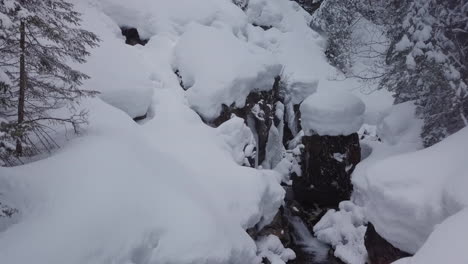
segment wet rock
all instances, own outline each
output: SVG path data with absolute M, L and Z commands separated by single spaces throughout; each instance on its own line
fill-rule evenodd
M 271 235 L 277 236 L 285 247 L 289 247 L 291 244 L 291 236 L 290 225 L 287 218 L 285 214 L 285 208 L 281 207 L 271 223 L 259 230 L 255 227 L 247 231 L 251 237 L 255 240 L 259 237 Z
M 347 136 L 321 136 L 317 135 L 305 136 L 301 139 L 304 147 L 301 159 L 302 167 L 302 176 L 293 175 L 293 188 L 295 199 L 303 205 L 309 206 L 332 207 L 337 207 L 340 201 L 349 200 L 352 190 L 351 175 L 355 167 L 361 159 L 361 153 L 358 134 L 354 133 Z
M 392 245 L 379 235 L 376 231 L 374 226 L 369 222 L 365 236 L 365 245 L 368 253 L 369 263 L 372 264 L 389 264 L 401 258 L 412 256 L 408 253 L 404 252 L 397 248 Z
M 125 43 L 132 46 L 139 44 L 144 46 L 145 45 L 147 44 L 148 40 L 149 39 L 141 39 L 137 29 L 132 27 L 121 27 L 121 29 L 122 35 L 126 37 L 126 41 Z

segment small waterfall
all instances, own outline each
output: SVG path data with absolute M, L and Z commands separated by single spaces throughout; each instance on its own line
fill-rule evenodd
M 322 264 L 327 263 L 329 247 L 321 242 L 311 234 L 309 230 L 300 218 L 296 216 L 288 216 L 288 219 L 294 230 L 293 237 L 295 245 L 297 245 L 296 254 L 305 254 L 304 258 L 308 260 L 312 261 L 317 264 Z M 297 252 L 298 249 L 302 251 L 303 252 Z

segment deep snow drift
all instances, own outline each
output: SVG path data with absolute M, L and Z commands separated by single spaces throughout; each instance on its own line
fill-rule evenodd
M 301 105 L 303 131 L 296 138 L 314 133 L 321 135 L 346 135 L 360 130 L 364 160 L 355 169 L 352 180 L 355 188 L 352 201 L 341 202 L 339 210 L 330 210 L 313 229 L 318 239 L 333 246 L 335 255 L 347 263 L 360 264 L 365 262 L 366 254 L 363 244 L 366 221 L 372 222 L 381 236 L 397 247 L 416 255 L 396 262 L 402 264 L 468 263 L 466 248 L 468 213 L 466 150 L 468 146 L 468 132 L 466 128 L 429 149 L 416 151 L 422 147 L 420 137 L 421 121 L 414 119 L 414 105 L 409 102 L 390 107 L 391 97 L 381 90 L 369 96 L 360 94 L 357 80 L 334 81 L 337 72 L 324 57 L 325 39 L 309 27 L 312 17 L 295 2 L 287 0 L 251 0 L 244 11 L 229 0 L 73 0 L 78 11 L 83 13 L 83 26 L 102 38 L 101 46 L 93 50 L 86 64 L 75 66 L 92 77 L 82 88 L 100 91 L 99 98 L 85 100 L 81 106 L 90 112 L 90 123 L 81 135 L 64 140 L 66 132 L 59 130 L 53 136 L 64 146 L 47 158 L 14 168 L 0 168 L 0 209 L 10 207 L 19 209 L 12 219 L 0 216 L 0 259 L 2 263 L 74 264 L 225 263 L 261 263 L 263 257 L 280 264 L 294 258 L 294 253 L 282 245 L 277 237 L 269 235 L 254 241 L 245 230 L 249 228 L 261 228 L 272 220 L 282 203 L 285 194 L 280 182 L 289 183 L 288 172 L 298 168 L 291 153 L 280 153 L 283 160 L 261 164 L 276 171 L 243 167 L 255 153 L 255 137 L 241 118 L 234 116 L 216 129 L 203 123 L 216 118 L 224 105 L 242 107 L 249 93 L 272 89 L 275 76 L 279 75 L 287 93 L 286 104 Z M 129 46 L 122 35 L 120 27 L 134 27 L 148 43 L 144 46 Z M 298 242 L 309 245 L 317 257 L 325 257 L 328 250 L 305 230 Z M 284 105 L 277 108 L 280 117 L 290 110 Z M 137 125 L 131 118 L 148 116 Z M 293 222 L 299 231 L 306 226 Z M 0 80 L 5 79 L 0 69 Z
M 241 118 L 235 117 L 215 129 L 202 122 L 215 118 L 224 104 L 242 107 L 249 92 L 271 90 L 275 76 L 280 75 L 289 95 L 290 104 L 298 104 L 317 91 L 319 97 L 331 89 L 349 90 L 362 99 L 355 81 L 340 82 L 333 79 L 337 71 L 328 64 L 324 55 L 325 39 L 309 27 L 312 17 L 295 2 L 286 0 L 251 0 L 244 11 L 229 0 L 73 0 L 79 12 L 83 13 L 83 26 L 102 38 L 101 46 L 93 50 L 87 64 L 76 66 L 91 77 L 82 88 L 100 91 L 99 98 L 86 100 L 82 105 L 90 111 L 90 124 L 82 134 L 63 143 L 63 147 L 46 159 L 15 168 L 0 168 L 0 191 L 2 203 L 18 209 L 20 213 L 10 220 L 0 217 L 0 259 L 6 263 L 72 264 L 103 263 L 125 264 L 130 263 L 260 263 L 263 256 L 281 263 L 294 257 L 293 253 L 281 245 L 276 237 L 268 236 L 256 242 L 244 231 L 248 228 L 261 227 L 270 222 L 283 202 L 284 194 L 280 182 L 285 180 L 291 161 L 283 159 L 275 169 L 279 172 L 241 167 L 254 153 L 254 137 Z M 379 93 L 365 101 L 367 112 L 360 100 L 349 95 L 333 98 L 350 106 L 346 111 L 331 112 L 334 123 L 353 120 L 343 128 L 321 123 L 331 133 L 345 134 L 357 130 L 363 121 L 379 123 L 372 116 L 381 116 L 380 111 L 390 105 L 388 97 Z M 135 27 L 142 38 L 150 40 L 145 46 L 126 46 L 120 27 Z M 137 124 L 131 119 L 145 115 L 149 117 Z M 351 257 L 363 258 L 365 252 L 359 252 Z M 339 248 L 344 241 L 331 241 Z
M 468 129 L 465 128 L 441 142 L 429 148 L 419 151 L 392 157 L 377 163 L 369 168 L 364 176 L 366 178 L 358 186 L 360 193 L 366 195 L 363 199 L 368 219 L 373 223 L 380 234 L 395 246 L 407 252 L 414 253 L 422 246 L 435 227 L 448 217 L 457 213 L 468 206 L 468 199 L 466 188 L 468 184 L 466 175 L 468 168 L 466 161 L 466 149 L 468 145 Z

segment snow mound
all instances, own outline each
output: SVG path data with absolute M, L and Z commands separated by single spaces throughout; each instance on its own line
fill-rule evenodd
M 337 211 L 333 209 L 329 210 L 314 227 L 313 230 L 318 239 L 323 242 L 331 245 L 334 249 L 334 255 L 343 261 L 348 264 L 361 264 L 366 263 L 367 257 L 367 252 L 364 243 L 364 238 L 366 230 L 366 226 L 367 222 L 362 208 L 349 201 L 344 201 L 339 204 L 339 210 Z
M 269 235 L 264 237 L 260 237 L 256 242 L 258 250 L 258 256 L 264 258 L 268 259 L 271 264 L 284 264 L 291 260 L 296 259 L 296 254 L 292 250 L 288 248 L 284 248 L 280 240 L 277 236 Z
M 251 165 L 247 158 L 254 158 L 255 154 L 256 142 L 251 130 L 245 123 L 244 119 L 240 118 L 236 116 L 234 116 L 229 120 L 220 125 L 217 129 L 220 137 L 223 138 L 226 144 L 226 148 L 231 154 L 235 162 L 241 165 Z
M 190 96 L 180 86 L 174 71 L 176 51 L 209 54 L 210 49 L 221 49 L 224 43 L 230 43 L 243 52 L 235 62 L 226 61 L 227 68 L 233 71 L 231 75 L 215 76 L 226 72 L 216 70 L 225 66 L 223 59 L 199 57 L 211 61 L 200 75 L 194 74 L 195 84 L 190 90 L 196 91 L 199 81 L 217 88 L 220 81 L 262 89 L 270 89 L 280 68 L 268 52 L 243 40 L 241 29 L 245 27 L 246 15 L 229 0 L 133 0 L 72 0 L 83 15 L 83 26 L 99 35 L 102 40 L 100 47 L 92 50 L 88 62 L 77 67 L 92 77 L 84 83 L 83 88 L 101 91 L 100 98 L 83 100 L 81 107 L 89 110 L 90 124 L 82 135 L 64 143 L 62 148 L 47 159 L 14 168 L 0 168 L 0 190 L 2 203 L 20 211 L 12 222 L 0 217 L 0 258 L 4 263 L 74 264 L 113 263 L 117 264 L 140 263 L 194 263 L 233 264 L 260 263 L 256 244 L 244 230 L 255 226 L 261 227 L 271 222 L 284 200 L 284 189 L 280 186 L 281 175 L 271 170 L 258 170 L 238 165 L 243 155 L 247 155 L 251 137 L 240 119 L 234 119 L 218 129 L 207 126 L 191 108 Z M 136 26 L 143 38 L 150 37 L 150 41 L 144 46 L 127 46 L 118 26 Z M 214 43 L 197 50 L 200 39 L 194 36 L 198 31 L 209 35 Z M 152 118 L 138 125 L 130 118 L 147 113 Z M 228 57 L 231 46 L 226 46 L 227 54 L 215 53 L 218 57 Z M 220 87 L 233 88 L 234 96 L 240 96 L 235 89 L 239 88 L 227 84 Z M 191 70 L 194 65 L 181 59 L 182 64 Z M 210 82 L 210 71 L 217 82 Z M 192 50 L 179 49 L 185 46 Z
M 468 196 L 466 190 L 468 186 L 468 165 L 466 161 L 466 150 L 468 146 L 468 128 L 465 128 L 441 142 L 427 149 L 391 157 L 378 162 L 367 170 L 364 175 L 365 184 L 355 185 L 362 197 L 368 220 L 374 224 L 378 233 L 395 246 L 409 253 L 414 253 L 422 246 L 437 224 L 468 206 Z
M 409 117 L 413 116 L 416 110 L 416 107 L 413 102 L 410 101 L 392 106 L 387 116 L 386 115 L 380 124 L 379 124 L 377 132 L 382 140 L 387 143 L 391 145 L 402 144 L 400 143 L 416 145 L 421 144 L 420 139 L 421 129 L 423 121 Z
M 137 28 L 142 38 L 150 38 L 156 35 L 164 35 L 169 37 L 174 40 L 185 31 L 187 25 L 193 22 L 208 26 L 225 28 L 236 34 L 240 32 L 247 22 L 245 15 L 242 11 L 229 0 L 206 0 L 202 1 L 196 0 L 139 0 L 135 1 L 119 0 L 92 0 L 102 11 L 120 26 L 129 26 Z M 78 2 L 83 0 L 73 0 Z
M 339 135 L 348 135 L 357 132 L 362 125 L 364 119 L 363 115 L 365 111 L 365 105 L 359 98 L 348 92 L 329 89 L 331 90 L 320 90 L 306 98 L 300 107 L 301 117 L 301 125 L 306 135 L 311 135 L 315 133 L 322 135 L 336 136 Z
M 416 108 L 413 102 L 406 102 L 400 104 L 394 105 L 387 110 L 380 123 L 376 125 L 365 125 L 360 129 L 359 133 L 361 137 L 360 141 L 363 159 L 356 167 L 352 175 L 352 182 L 354 187 L 353 196 L 353 201 L 357 204 L 362 206 L 365 201 L 365 197 L 360 194 L 366 191 L 368 183 L 366 179 L 368 169 L 377 163 L 387 158 L 405 153 L 416 151 L 421 149 L 423 145 L 420 135 L 423 124 L 423 120 L 418 119 L 414 116 Z
M 426 242 L 421 248 L 413 257 L 402 259 L 393 264 L 433 264 L 448 263 L 461 264 L 468 263 L 468 256 L 466 253 L 466 249 L 468 233 L 467 222 L 468 224 L 468 209 L 464 209 L 458 213 L 444 220 L 441 224 L 436 226 L 434 231 L 431 234 Z
M 76 65 L 80 70 L 92 77 L 84 82 L 84 87 L 100 92 L 99 97 L 103 100 L 111 105 L 120 109 L 133 118 L 145 115 L 150 105 L 154 87 L 153 81 L 150 77 L 151 72 L 144 59 L 145 54 L 141 47 L 132 47 L 126 44 L 121 34 L 121 30 L 111 19 L 95 9 L 88 8 L 84 9 L 78 6 L 78 10 L 83 13 L 83 26 L 95 33 L 102 40 L 99 47 L 91 50 L 91 55 L 86 64 Z
M 14 168 L 0 168 L 0 192 L 5 202 L 21 212 L 16 224 L 10 226 L 0 235 L 0 257 L 4 263 L 46 263 L 50 264 L 67 263 L 74 264 L 97 263 L 257 263 L 255 243 L 244 230 L 258 223 L 267 223 L 273 218 L 285 195 L 273 172 L 255 170 L 237 165 L 226 151 L 222 150 L 215 141 L 207 140 L 215 138 L 215 130 L 200 122 L 191 125 L 214 132 L 200 139 L 195 132 L 195 143 L 184 146 L 196 149 L 206 147 L 207 155 L 198 157 L 187 151 L 194 163 L 187 162 L 188 156 L 181 155 L 178 148 L 173 151 L 166 151 L 163 141 L 175 142 L 178 135 L 166 137 L 151 124 L 147 124 L 145 129 L 135 123 L 123 113 L 96 99 L 84 104 L 91 111 L 90 126 L 86 135 L 71 141 L 56 154 L 45 160 Z M 196 170 L 195 163 L 208 170 Z M 220 165 L 209 166 L 213 162 Z
M 275 77 L 280 74 L 281 67 L 267 51 L 236 38 L 230 31 L 223 30 L 192 23 L 187 30 L 181 37 L 175 49 L 174 68 L 179 70 L 184 86 L 188 89 L 187 98 L 192 107 L 206 120 L 212 120 L 220 114 L 223 104 L 230 106 L 234 104 L 238 107 L 243 107 L 247 96 L 252 91 L 262 91 L 272 89 Z

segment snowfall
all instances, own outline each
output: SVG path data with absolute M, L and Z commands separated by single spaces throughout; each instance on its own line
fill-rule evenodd
M 353 174 L 354 193 L 351 201 L 343 201 L 337 210 L 330 210 L 314 228 L 315 237 L 336 249 L 334 254 L 348 264 L 365 264 L 367 254 L 363 242 L 367 222 L 372 222 L 380 235 L 397 247 L 415 256 L 400 260 L 397 264 L 468 263 L 468 192 L 468 166 L 465 153 L 468 146 L 468 129 L 464 129 L 431 148 L 423 149 L 419 136 L 422 122 L 414 118 L 414 107 L 411 102 L 393 106 L 391 94 L 384 91 L 363 93 L 357 80 L 339 80 L 336 69 L 329 65 L 324 54 L 326 39 L 309 27 L 312 17 L 296 3 L 288 0 L 251 0 L 245 10 L 227 0 L 72 0 L 83 16 L 83 27 L 97 34 L 101 39 L 100 46 L 92 50 L 87 63 L 74 66 L 92 77 L 84 83 L 84 88 L 99 91 L 99 96 L 83 100 L 79 106 L 90 111 L 89 123 L 79 135 L 59 129 L 54 136 L 61 148 L 24 165 L 10 168 L 0 167 L 0 197 L 3 205 L 18 209 L 13 218 L 0 217 L 0 261 L 7 264 L 62 264 L 239 263 L 261 263 L 265 256 L 273 263 L 283 263 L 294 258 L 294 252 L 284 247 L 276 236 L 270 236 L 254 241 L 245 231 L 255 226 L 261 227 L 270 223 L 284 201 L 285 192 L 280 183 L 287 181 L 280 169 L 272 170 L 242 166 L 255 145 L 255 137 L 240 117 L 234 117 L 216 129 L 205 124 L 219 115 L 223 104 L 242 107 L 249 92 L 272 89 L 275 76 L 280 75 L 286 80 L 295 105 L 303 101 L 304 125 L 307 134 L 345 135 L 358 131 L 362 136 L 363 159 Z M 128 46 L 121 32 L 121 26 L 136 27 L 141 37 L 150 40 L 146 45 Z M 145 115 L 145 120 L 135 122 L 133 118 Z

